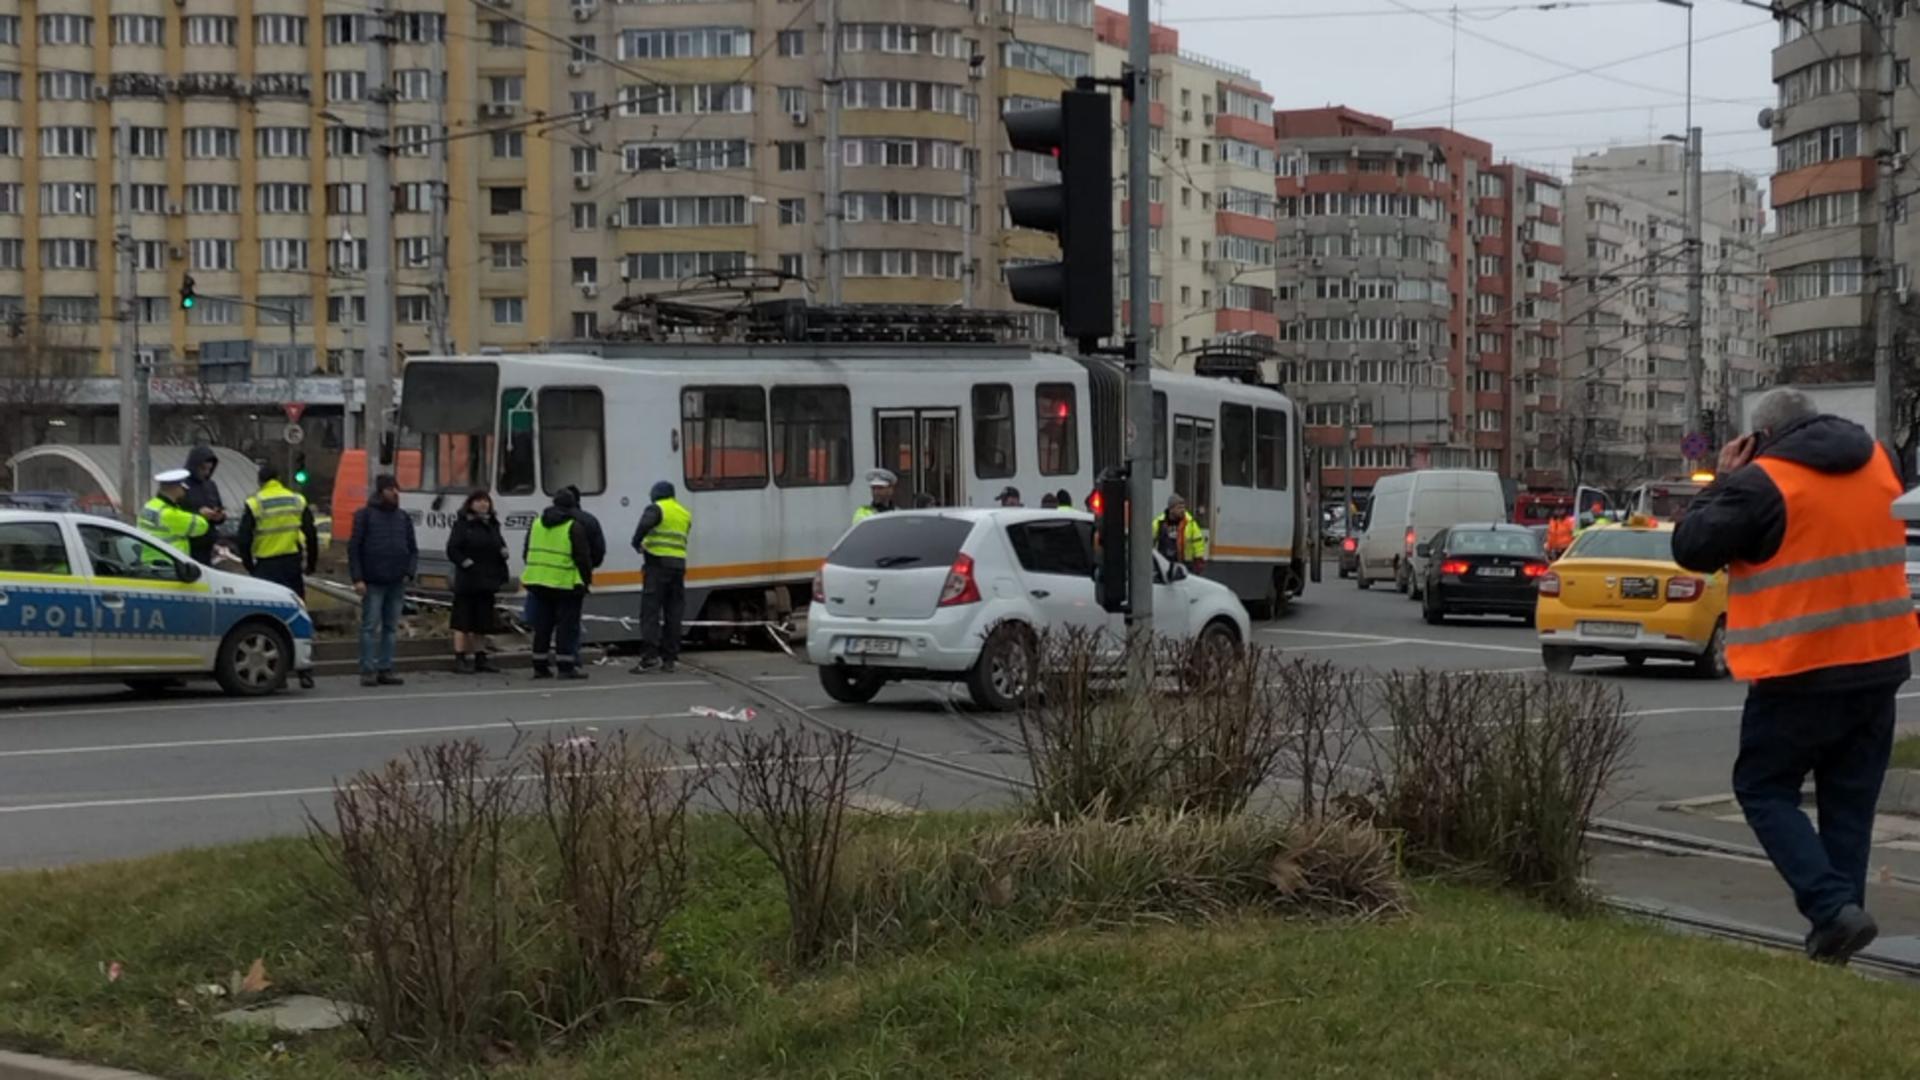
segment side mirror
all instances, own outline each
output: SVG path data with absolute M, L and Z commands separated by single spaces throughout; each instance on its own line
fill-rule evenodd
M 1168 577 L 1170 582 L 1177 582 L 1185 580 L 1189 575 L 1187 569 L 1181 564 L 1176 563 L 1169 566 Z
M 185 583 L 195 583 L 203 576 L 202 569 L 199 564 L 189 561 L 179 561 L 175 563 L 177 579 Z
M 1422 558 L 1429 558 L 1431 553 L 1429 543 L 1421 543 L 1416 546 L 1415 552 L 1417 557 Z

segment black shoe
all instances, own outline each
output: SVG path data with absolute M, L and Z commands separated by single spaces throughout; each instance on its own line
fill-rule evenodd
M 669 659 L 663 661 L 660 666 L 661 672 L 669 674 L 676 672 L 677 668 L 676 661 Z
M 536 680 L 550 679 L 554 678 L 552 670 L 548 667 L 544 665 L 534 665 L 532 678 Z
M 454 666 L 454 672 L 462 674 L 474 674 L 477 670 L 476 662 L 471 656 L 464 654 L 458 654 Z
M 404 685 L 405 680 L 390 671 L 379 673 L 376 677 L 377 684 L 383 686 L 399 686 Z
M 661 665 L 661 659 L 655 655 L 649 654 L 644 656 L 629 669 L 630 674 L 644 674 Z
M 299 686 L 303 689 L 313 689 L 315 685 L 315 679 L 313 674 L 309 671 L 297 672 L 297 678 Z
M 1834 918 L 1813 930 L 1806 940 L 1806 950 L 1809 958 L 1817 962 L 1844 966 L 1855 955 L 1874 941 L 1878 933 L 1878 926 L 1873 917 L 1857 905 L 1849 904 L 1844 906 Z
M 474 670 L 479 673 L 500 673 L 502 669 L 495 665 L 487 653 L 482 652 L 475 655 Z
M 564 666 L 560 669 L 558 677 L 563 680 L 571 680 L 576 681 L 588 679 L 588 674 L 576 667 L 570 666 Z
M 373 674 L 362 674 L 360 677 L 360 686 L 369 688 L 378 686 L 379 682 L 377 676 Z

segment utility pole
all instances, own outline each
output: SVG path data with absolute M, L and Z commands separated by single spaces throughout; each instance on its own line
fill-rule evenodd
M 1354 523 L 1353 519 L 1357 504 L 1354 494 L 1354 467 L 1357 435 L 1358 393 L 1357 388 L 1351 392 L 1345 415 L 1345 455 L 1343 460 L 1345 492 L 1344 496 L 1347 521 L 1348 535 L 1353 535 Z
M 1683 410 L 1683 437 L 1690 432 L 1705 432 L 1702 422 L 1703 392 L 1705 378 L 1704 359 L 1704 277 L 1702 133 L 1700 127 L 1689 127 L 1687 134 L 1686 244 L 1688 252 L 1687 309 L 1688 313 L 1687 368 Z
M 1881 193 L 1877 248 L 1878 278 L 1877 308 L 1875 317 L 1874 388 L 1874 436 L 1884 444 L 1893 446 L 1893 375 L 1897 312 L 1898 264 L 1895 259 L 1897 196 L 1894 185 L 1899 173 L 1894 108 L 1897 97 L 1894 4 L 1883 0 L 1873 13 L 1880 54 L 1880 93 L 1879 112 L 1881 123 L 1878 178 Z
M 1127 146 L 1129 191 L 1128 250 L 1130 289 L 1130 313 L 1127 344 L 1127 388 L 1129 488 L 1129 613 L 1130 673 L 1136 688 L 1149 687 L 1153 674 L 1152 642 L 1153 620 L 1153 421 L 1151 384 L 1153 327 L 1151 323 L 1149 248 L 1149 154 L 1151 97 L 1150 0 L 1129 0 L 1129 46 L 1126 96 L 1130 102 Z
M 145 379 L 140 367 L 137 343 L 137 246 L 132 233 L 132 205 L 131 190 L 132 152 L 130 122 L 123 119 L 117 126 L 119 218 L 116 232 L 121 259 L 120 320 L 117 363 L 120 380 L 119 425 L 121 478 L 118 492 L 123 518 L 133 522 L 145 500 L 146 485 L 149 480 L 150 457 L 145 451 L 148 441 L 146 406 L 141 389 Z
M 974 251 L 973 218 L 973 207 L 976 196 L 974 172 L 969 166 L 964 172 L 963 190 L 962 233 L 963 247 L 961 272 L 963 285 L 961 303 L 963 307 L 972 308 L 975 303 L 975 274 L 973 269 Z
M 365 431 L 368 465 L 366 472 L 368 493 L 371 497 L 379 459 L 387 437 L 394 382 L 394 296 L 392 220 L 393 204 L 390 149 L 392 115 L 391 68 L 392 37 L 389 14 L 383 0 L 375 0 L 370 19 L 368 98 L 372 116 L 371 131 L 364 132 L 367 183 L 368 246 L 367 271 L 366 394 Z
M 825 247 L 824 254 L 829 304 L 837 306 L 843 303 L 843 279 L 844 273 L 841 235 L 843 218 L 840 132 L 843 91 L 841 80 L 841 48 L 838 0 L 824 0 L 824 54 L 826 69 L 822 84 L 826 108 L 825 157 Z
M 434 186 L 431 210 L 431 281 L 429 289 L 432 319 L 433 350 L 439 355 L 449 355 L 452 351 L 448 331 L 448 241 L 446 227 L 447 181 L 446 158 L 448 146 L 446 120 L 446 83 L 444 79 L 432 90 L 434 134 L 440 141 L 431 148 L 434 158 Z M 443 38 L 434 45 L 436 69 L 445 73 L 445 44 Z

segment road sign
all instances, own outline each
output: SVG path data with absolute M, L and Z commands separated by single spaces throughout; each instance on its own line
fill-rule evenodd
M 290 424 L 298 424 L 302 417 L 307 406 L 305 402 L 287 402 L 282 404 L 283 412 Z
M 1681 444 L 1682 453 L 1685 458 L 1692 460 L 1698 460 L 1704 458 L 1710 448 L 1710 442 L 1704 434 L 1696 432 L 1686 435 Z
M 301 444 L 304 440 L 304 430 L 296 423 L 289 423 L 283 433 L 283 439 L 287 444 L 296 446 Z

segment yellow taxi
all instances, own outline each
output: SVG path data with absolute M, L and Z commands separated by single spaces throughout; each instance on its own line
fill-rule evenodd
M 1539 581 L 1536 622 L 1544 666 L 1551 672 L 1566 672 L 1580 656 L 1618 656 L 1637 669 L 1649 658 L 1687 661 L 1703 679 L 1725 677 L 1726 574 L 1701 575 L 1680 567 L 1672 557 L 1672 526 L 1638 515 L 1624 523 L 1588 528 Z

